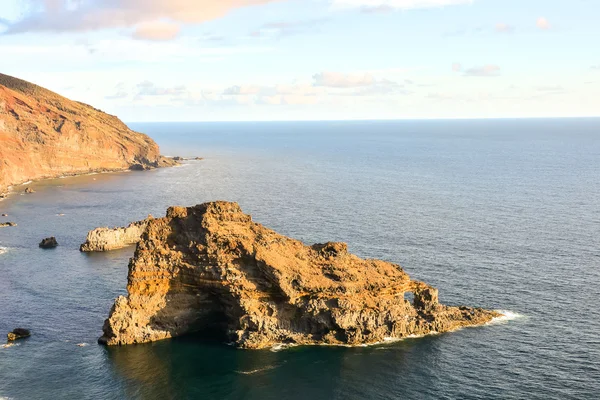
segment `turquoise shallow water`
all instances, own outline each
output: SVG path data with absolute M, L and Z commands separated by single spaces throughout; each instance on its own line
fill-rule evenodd
M 203 156 L 206 160 L 187 162 L 183 167 L 146 172 L 95 175 L 34 183 L 35 194 L 0 201 L 0 212 L 20 225 L 0 231 L 0 334 L 21 325 L 32 329 L 34 336 L 10 348 L 0 348 L 0 398 L 33 399 L 595 399 L 600 391 L 600 154 L 600 119 L 554 120 L 152 124 L 132 124 L 158 141 L 166 155 Z M 94 255 L 79 254 L 78 248 L 89 228 L 122 225 L 150 214 L 162 216 L 169 205 L 190 205 L 217 199 L 237 201 L 255 220 L 282 233 L 310 243 L 332 240 L 349 242 L 350 250 L 364 257 L 376 257 L 400 263 L 413 276 L 439 288 L 442 302 L 509 310 L 518 317 L 500 324 L 365 348 L 308 347 L 276 351 L 242 351 L 192 336 L 148 345 L 108 349 L 95 344 L 114 298 L 124 293 L 128 260 L 134 249 Z M 61 246 L 50 252 L 36 247 L 45 236 L 56 236 Z

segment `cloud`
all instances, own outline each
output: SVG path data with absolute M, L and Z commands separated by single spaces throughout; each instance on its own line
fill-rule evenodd
M 495 31 L 499 33 L 510 33 L 514 32 L 514 26 L 509 25 L 504 23 L 497 23 L 495 27 Z
M 369 86 L 355 90 L 350 93 L 346 94 L 352 96 L 378 96 L 398 94 L 405 95 L 411 94 L 412 92 L 408 90 L 404 89 L 405 86 L 393 81 L 383 79 L 370 86 Z M 338 95 L 341 93 L 337 93 Z
M 314 96 L 327 93 L 325 89 L 308 84 L 277 84 L 275 85 L 237 85 L 231 86 L 223 90 L 222 95 L 227 96 L 275 96 L 279 95 L 288 96 Z
M 316 31 L 319 26 L 330 20 L 326 18 L 321 18 L 319 19 L 314 19 L 303 21 L 287 21 L 273 22 L 262 25 L 261 27 L 249 34 L 252 37 L 274 37 L 278 38 L 300 34 L 313 31 Z
M 479 67 L 475 67 L 465 70 L 463 76 L 472 77 L 492 77 L 499 76 L 500 72 L 500 67 L 496 65 L 487 65 Z
M 216 19 L 224 16 L 234 9 L 276 2 L 281 0 L 152 0 L 145 1 L 139 0 L 98 0 L 92 1 L 52 0 L 27 0 L 33 11 L 19 21 L 10 24 L 7 33 L 19 33 L 33 31 L 63 32 L 68 31 L 90 31 L 111 28 L 126 28 L 135 27 L 137 33 L 138 25 L 150 23 L 154 21 L 169 21 L 175 24 L 196 24 Z
M 320 86 L 336 88 L 350 88 L 368 86 L 375 84 L 376 82 L 375 78 L 370 73 L 358 74 L 347 74 L 336 72 L 321 72 L 313 76 L 315 86 Z
M 182 85 L 177 86 L 173 87 L 160 87 L 156 86 L 153 82 L 145 81 L 140 83 L 136 87 L 137 89 L 137 93 L 136 97 L 139 98 L 145 96 L 172 96 L 176 97 L 184 95 L 188 93 L 186 86 Z
M 158 41 L 170 40 L 174 39 L 179 35 L 181 28 L 178 24 L 162 21 L 155 21 L 137 25 L 132 35 L 136 39 Z
M 473 0 L 333 0 L 332 4 L 334 8 L 342 9 L 346 8 L 358 8 L 366 12 L 388 12 L 394 10 L 404 10 L 415 9 L 432 8 L 465 4 L 471 4 Z
M 594 70 L 600 70 L 600 64 L 596 65 L 591 66 L 591 69 Z
M 223 95 L 255 95 L 260 93 L 264 89 L 259 86 L 253 85 L 247 85 L 239 86 L 241 85 L 236 85 L 225 89 L 223 92 Z
M 549 30 L 551 27 L 551 25 L 547 19 L 543 17 L 541 17 L 537 20 L 536 25 L 537 27 L 542 30 Z
M 365 6 L 361 7 L 361 12 L 367 14 L 382 14 L 389 13 L 396 10 L 395 8 L 385 4 L 381 4 L 383 5 L 375 6 Z
M 551 95 L 562 94 L 567 93 L 567 91 L 563 86 L 559 85 L 550 85 L 546 86 L 539 86 L 535 88 L 536 91 L 540 93 L 540 95 Z
M 462 71 L 462 64 L 458 63 L 453 63 L 452 65 L 452 69 L 454 72 L 458 72 Z
M 318 103 L 319 99 L 314 96 L 288 95 L 276 95 L 272 96 L 265 96 L 261 97 L 257 100 L 256 104 L 263 105 L 290 105 L 294 106 L 299 105 L 313 105 Z

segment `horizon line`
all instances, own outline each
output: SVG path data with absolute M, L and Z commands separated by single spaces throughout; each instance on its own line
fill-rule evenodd
M 169 120 L 123 121 L 127 124 L 146 123 L 225 123 L 223 122 L 238 123 L 265 122 L 371 122 L 394 121 L 452 121 L 456 120 L 469 121 L 492 120 L 539 120 L 544 119 L 551 120 L 574 119 L 600 119 L 600 115 L 594 116 L 539 116 L 517 117 L 462 117 L 426 118 L 365 118 L 343 119 L 278 119 L 266 120 L 268 119 L 246 120 Z

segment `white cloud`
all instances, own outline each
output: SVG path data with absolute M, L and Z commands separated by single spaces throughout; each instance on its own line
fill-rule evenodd
M 478 77 L 494 77 L 500 75 L 500 66 L 488 64 L 480 67 L 475 67 L 465 70 L 463 76 Z
M 333 0 L 333 6 L 336 8 L 362 8 L 368 10 L 387 11 L 392 9 L 403 10 L 440 7 L 464 4 L 471 4 L 474 0 Z
M 370 73 L 354 74 L 347 74 L 336 72 L 330 72 L 324 71 L 313 76 L 315 86 L 320 86 L 338 88 L 348 88 L 368 86 L 375 84 L 376 82 L 375 78 Z
M 136 33 L 139 24 L 153 23 L 153 21 L 170 21 L 177 24 L 186 23 L 194 24 L 213 20 L 224 16 L 234 9 L 276 2 L 281 0 L 149 0 L 97 0 L 93 2 L 87 1 L 53 0 L 27 0 L 32 11 L 19 21 L 9 24 L 8 33 L 17 33 L 33 31 L 50 31 L 54 32 L 75 31 L 90 31 L 111 28 L 125 28 L 136 27 Z
M 171 40 L 177 37 L 180 32 L 181 28 L 178 24 L 164 21 L 154 21 L 138 24 L 136 27 L 132 35 L 135 39 L 158 41 Z
M 536 23 L 536 25 L 537 27 L 542 30 L 547 30 L 551 28 L 551 25 L 548 20 L 544 17 L 539 17 Z
M 514 27 L 511 25 L 504 23 L 497 23 L 495 27 L 496 32 L 503 33 L 510 33 L 514 32 Z

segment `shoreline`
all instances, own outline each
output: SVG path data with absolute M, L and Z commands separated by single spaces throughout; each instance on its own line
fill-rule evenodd
M 436 331 L 432 331 L 425 334 L 412 334 L 401 338 L 393 337 L 387 337 L 380 341 L 353 345 L 347 344 L 310 343 L 303 343 L 299 344 L 293 343 L 276 343 L 269 347 L 261 349 L 256 349 L 257 351 L 264 350 L 268 350 L 273 352 L 277 352 L 297 347 L 311 346 L 332 347 L 361 348 L 372 347 L 396 343 L 411 339 L 418 339 L 426 337 L 439 335 L 456 332 L 464 329 L 477 328 L 507 323 L 516 319 L 525 317 L 524 315 L 506 310 L 492 310 L 500 314 L 500 316 L 494 317 L 489 321 L 481 324 L 461 326 L 451 330 L 440 332 Z M 226 345 L 234 345 L 229 343 Z
M 31 179 L 18 183 L 13 184 L 4 188 L 0 188 L 0 202 L 7 199 L 13 195 L 19 193 L 15 191 L 17 187 L 56 179 L 60 179 L 72 177 L 86 176 L 99 174 L 118 173 L 125 173 L 135 171 L 130 165 L 130 167 L 111 169 L 104 168 L 87 170 L 88 171 L 65 173 L 45 176 L 35 179 Z M 174 164 L 165 166 L 153 167 L 143 170 L 138 171 L 146 171 L 164 168 L 180 166 L 180 162 L 173 160 Z M 165 157 L 171 159 L 170 157 Z

